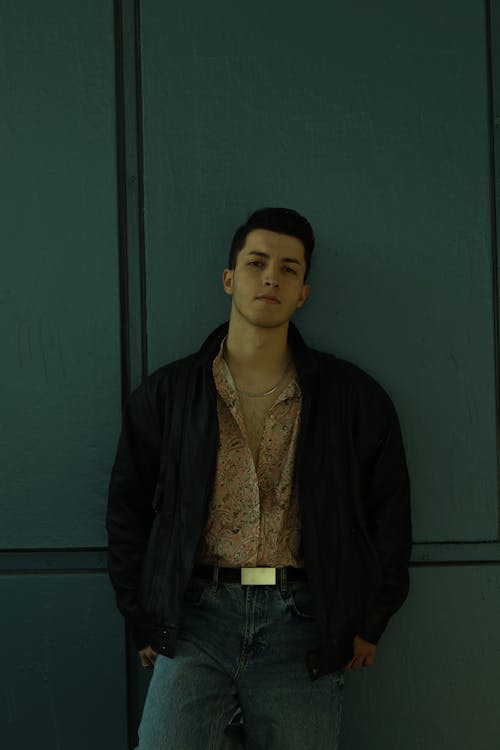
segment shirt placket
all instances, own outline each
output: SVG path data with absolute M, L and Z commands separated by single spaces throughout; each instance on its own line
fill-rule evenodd
M 262 519 L 263 513 L 263 503 L 267 504 L 264 511 L 271 526 L 279 525 L 279 521 L 276 517 L 281 511 L 271 503 L 267 502 L 269 493 L 273 493 L 274 487 L 280 484 L 281 477 L 270 485 L 269 477 L 273 470 L 274 463 L 279 459 L 280 473 L 283 469 L 283 460 L 286 450 L 279 450 L 276 444 L 277 436 L 276 432 L 278 420 L 278 413 L 283 402 L 294 397 L 294 386 L 292 381 L 280 395 L 268 412 L 265 419 L 259 452 L 259 458 L 257 474 L 258 485 L 261 489 L 260 498 L 260 513 Z M 269 547 L 269 539 L 263 534 L 259 534 L 259 542 L 258 559 L 274 557 L 277 549 Z
M 251 486 L 247 495 L 252 505 L 252 512 L 254 520 L 254 527 L 258 530 L 257 538 L 260 538 L 261 524 L 262 518 L 261 514 L 260 493 L 258 477 L 257 472 L 250 449 L 245 425 L 243 417 L 239 409 L 238 397 L 229 370 L 226 368 L 221 386 L 221 395 L 234 421 L 234 425 L 235 429 L 240 431 L 244 443 L 247 469 L 251 477 Z M 252 560 L 247 560 L 245 564 L 256 564 L 258 557 L 258 545 L 256 545 Z

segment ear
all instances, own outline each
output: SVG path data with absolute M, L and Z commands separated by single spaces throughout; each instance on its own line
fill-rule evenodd
M 309 284 L 304 284 L 300 295 L 296 305 L 296 309 L 301 308 L 304 304 L 309 295 L 311 287 Z
M 222 276 L 222 281 L 224 290 L 227 295 L 232 296 L 233 292 L 233 283 L 234 269 L 224 269 Z

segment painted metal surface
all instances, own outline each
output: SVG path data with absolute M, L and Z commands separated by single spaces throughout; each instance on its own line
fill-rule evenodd
M 146 247 L 149 310 L 148 333 L 150 370 L 197 347 L 207 332 L 227 316 L 227 302 L 219 283 L 233 229 L 252 209 L 264 205 L 291 205 L 307 215 L 317 230 L 318 248 L 312 271 L 313 293 L 296 322 L 311 342 L 359 364 L 376 377 L 392 395 L 401 418 L 412 478 L 416 545 L 410 600 L 383 637 L 376 669 L 348 677 L 344 746 L 403 750 L 444 750 L 470 746 L 488 750 L 500 743 L 500 727 L 495 706 L 498 659 L 485 653 L 495 641 L 499 623 L 499 592 L 498 551 L 497 434 L 495 392 L 496 305 L 490 185 L 488 30 L 485 3 L 464 2 L 355 4 L 316 3 L 312 9 L 294 1 L 245 7 L 224 0 L 215 7 L 196 2 L 173 6 L 151 1 L 142 4 L 142 30 Z M 478 650 L 486 664 L 478 678 Z
M 453 566 L 421 568 L 412 571 L 410 600 L 390 624 L 378 650 L 377 662 L 371 671 L 349 674 L 346 682 L 343 747 L 354 750 L 369 748 L 389 750 L 489 750 L 500 747 L 500 721 L 498 711 L 500 660 L 498 637 L 500 630 L 500 565 Z
M 120 397 L 117 206 L 116 187 L 113 8 L 112 2 L 75 3 L 56 0 L 50 3 L 1 3 L 0 41 L 3 113 L 0 122 L 0 138 L 4 145 L 0 178 L 2 255 L 0 336 L 2 341 L 2 399 L 0 441 L 0 467 L 2 502 L 1 547 L 103 546 L 106 540 L 103 520 L 104 500 L 119 419 Z
M 0 199 L 2 207 L 2 272 L 0 276 L 0 335 L 2 342 L 2 400 L 0 415 L 1 578 L 0 745 L 17 750 L 33 748 L 126 750 L 127 743 L 126 663 L 124 630 L 104 568 L 106 490 L 119 423 L 121 388 L 119 319 L 117 185 L 115 117 L 115 51 L 113 2 L 57 0 L 42 4 L 29 0 L 23 3 L 3 2 L 0 8 L 0 79 L 2 91 Z
M 489 191 L 488 78 L 484 4 L 472 2 L 412 3 L 315 4 L 314 13 L 300 2 L 280 2 L 266 5 L 265 11 L 224 0 L 215 8 L 199 1 L 182 5 L 145 2 L 142 11 L 144 141 L 150 370 L 199 346 L 205 334 L 227 316 L 228 304 L 219 282 L 233 230 L 252 209 L 264 205 L 289 205 L 307 214 L 317 231 L 318 245 L 312 273 L 313 292 L 296 321 L 311 343 L 353 361 L 375 376 L 392 395 L 401 417 L 413 484 L 415 539 L 420 542 L 494 541 L 498 533 L 498 497 L 496 455 L 494 319 Z
M 0 635 L 3 646 L 0 656 L 1 689 L 0 712 L 1 747 L 22 750 L 33 748 L 60 750 L 125 750 L 127 725 L 125 691 L 125 657 L 122 621 L 116 610 L 106 575 L 102 574 L 53 574 L 0 576 L 0 595 L 3 601 Z
M 196 0 L 179 5 L 154 0 L 80 3 L 57 0 L 43 6 L 30 0 L 24 3 L 4 2 L 0 10 L 0 79 L 4 93 L 0 135 L 5 145 L 0 182 L 4 260 L 0 283 L 3 398 L 0 431 L 2 523 L 0 527 L 0 589 L 5 606 L 2 621 L 0 732 L 5 747 L 122 750 L 131 747 L 149 677 L 125 645 L 124 631 L 105 573 L 104 498 L 119 425 L 121 386 L 137 385 L 149 346 L 149 370 L 198 346 L 206 333 L 227 316 L 227 301 L 219 285 L 233 229 L 249 211 L 263 204 L 293 205 L 310 217 L 317 231 L 318 247 L 312 275 L 313 295 L 296 322 L 313 344 L 359 363 L 388 388 L 400 413 L 412 476 L 416 537 L 410 599 L 383 636 L 376 668 L 347 678 L 344 745 L 389 750 L 450 750 L 460 747 L 487 750 L 500 744 L 497 700 L 500 593 L 494 377 L 494 309 L 489 172 L 487 42 L 484 5 L 472 0 L 412 3 L 315 4 L 314 11 L 295 1 L 248 6 L 223 0 L 214 7 Z M 115 81 L 115 45 L 122 43 L 121 72 Z M 499 80 L 497 63 L 492 70 L 495 98 Z M 115 30 L 113 10 L 124 11 Z M 115 132 L 116 105 L 123 121 Z

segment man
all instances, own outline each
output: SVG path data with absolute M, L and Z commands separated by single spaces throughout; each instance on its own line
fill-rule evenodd
M 225 728 L 240 706 L 245 729 L 245 747 L 254 750 L 331 750 L 338 747 L 344 671 L 373 665 L 378 641 L 389 619 L 407 597 L 410 546 L 409 480 L 398 419 L 391 400 L 379 384 L 355 365 L 308 347 L 289 319 L 306 302 L 310 289 L 306 280 L 315 243 L 308 221 L 293 210 L 272 208 L 256 211 L 234 235 L 228 268 L 223 272 L 223 289 L 231 299 L 230 320 L 210 335 L 198 352 L 164 367 L 148 377 L 125 405 L 123 427 L 111 478 L 108 515 L 110 573 L 119 606 L 131 627 L 143 667 L 154 667 L 139 733 L 140 750 L 203 750 L 222 747 Z

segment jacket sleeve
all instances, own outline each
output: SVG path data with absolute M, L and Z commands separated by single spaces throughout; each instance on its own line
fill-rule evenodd
M 109 487 L 106 523 L 108 534 L 108 567 L 110 578 L 116 594 L 117 605 L 130 627 L 136 647 L 140 649 L 149 644 L 151 625 L 148 617 L 141 609 L 138 596 L 142 564 L 154 515 L 153 506 L 155 488 L 159 470 L 161 440 L 160 415 L 147 385 L 143 385 L 130 396 L 123 409 L 122 427 L 115 459 L 112 469 Z
M 381 395 L 374 410 L 369 410 L 371 423 L 366 430 L 372 439 L 376 434 L 376 441 L 370 440 L 371 444 L 365 491 L 364 507 L 370 542 L 376 553 L 380 568 L 380 584 L 375 592 L 360 636 L 372 643 L 377 643 L 392 615 L 401 607 L 407 596 L 409 588 L 408 566 L 411 552 L 412 540 L 410 500 L 410 482 L 400 425 L 393 403 L 381 388 Z

